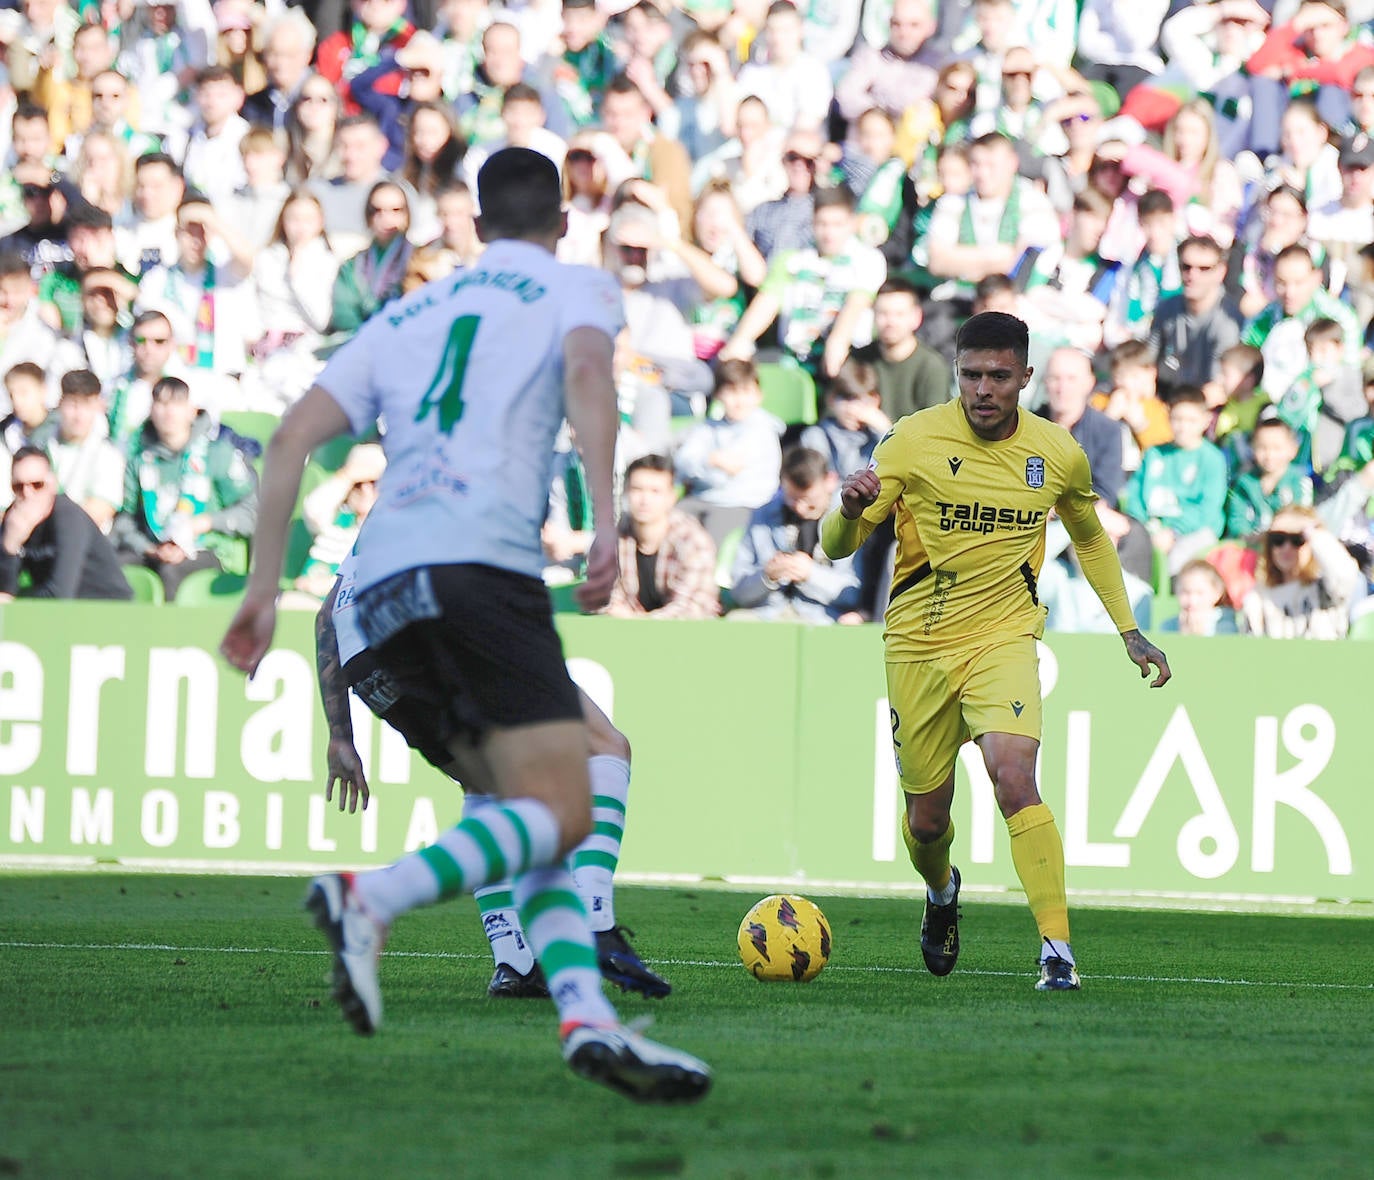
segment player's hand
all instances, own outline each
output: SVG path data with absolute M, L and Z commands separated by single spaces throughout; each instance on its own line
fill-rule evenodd
M 1129 657 L 1140 669 L 1142 680 L 1150 675 L 1151 666 L 1158 671 L 1149 687 L 1160 688 L 1169 681 L 1172 675 L 1167 659 L 1162 651 L 1149 642 L 1139 630 L 1125 632 L 1122 637 Z
M 618 573 L 618 543 L 615 533 L 598 531 L 587 554 L 586 578 L 574 591 L 574 596 L 580 608 L 587 612 L 599 611 L 608 604 Z
M 335 783 L 339 785 L 338 807 L 340 812 L 346 810 L 355 814 L 360 798 L 363 810 L 367 809 L 370 793 L 361 761 L 352 741 L 347 738 L 331 737 L 328 745 L 327 758 L 328 775 L 325 794 L 326 801 L 332 801 Z
M 861 516 L 865 508 L 875 502 L 881 491 L 881 480 L 874 471 L 864 468 L 846 477 L 841 488 L 841 513 L 846 519 L 854 520 Z
M 234 617 L 220 645 L 220 654 L 233 666 L 251 677 L 256 671 L 261 660 L 270 647 L 275 628 L 276 610 L 275 597 L 262 602 L 246 597 Z

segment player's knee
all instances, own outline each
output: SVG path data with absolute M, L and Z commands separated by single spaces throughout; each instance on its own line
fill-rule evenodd
M 1008 818 L 1026 807 L 1036 805 L 1040 800 L 1033 769 L 1012 765 L 998 770 L 993 779 L 998 806 L 1004 818 Z

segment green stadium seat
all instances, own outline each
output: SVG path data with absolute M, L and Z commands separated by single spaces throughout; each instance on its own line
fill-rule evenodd
M 579 579 L 559 585 L 547 587 L 553 612 L 556 614 L 563 613 L 581 614 L 581 608 L 576 599 L 575 592 L 585 579 Z
M 265 449 L 281 420 L 279 416 L 268 412 L 258 411 L 227 411 L 221 415 L 221 424 L 242 437 L 258 441 Z
M 736 554 L 745 534 L 745 528 L 737 528 L 726 534 L 719 545 L 715 569 L 717 585 L 723 590 L 728 590 L 733 584 L 732 569 Z
M 1177 618 L 1179 610 L 1178 598 L 1168 594 L 1155 594 L 1151 606 L 1148 626 L 1153 630 L 1159 630 L 1165 623 Z
M 158 605 L 165 604 L 165 591 L 163 583 L 158 574 L 148 567 L 139 565 L 125 565 L 122 571 L 133 592 L 135 602 Z
M 763 392 L 763 408 L 782 420 L 786 425 L 809 425 L 817 422 L 817 401 L 815 383 L 810 374 L 795 363 L 778 362 L 757 364 L 759 384 Z
M 173 601 L 176 606 L 197 607 L 234 604 L 241 598 L 246 586 L 247 578 L 242 575 L 231 574 L 216 570 L 199 570 L 190 574 L 180 583 Z
M 1352 621 L 1348 636 L 1352 639 L 1369 641 L 1374 640 L 1374 610 L 1366 610 L 1355 617 Z
M 1154 547 L 1151 584 L 1155 595 L 1170 595 L 1172 587 L 1169 571 L 1169 555 Z

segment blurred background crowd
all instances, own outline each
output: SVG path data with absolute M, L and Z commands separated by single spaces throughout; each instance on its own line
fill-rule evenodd
M 1141 623 L 1188 632 L 1331 638 L 1369 634 L 1374 473 L 1374 0 L 742 0 L 308 0 L 300 5 L 244 0 L 11 0 L 0 7 L 0 467 L 0 594 L 200 602 L 241 588 L 264 439 L 338 346 L 391 300 L 481 259 L 474 178 L 490 153 L 510 144 L 546 153 L 561 169 L 570 223 L 559 256 L 618 275 L 629 322 L 616 348 L 623 573 L 610 614 L 858 622 L 882 617 L 891 529 L 849 561 L 831 564 L 818 549 L 818 521 L 894 419 L 951 397 L 953 334 L 973 310 L 1010 310 L 1030 323 L 1035 371 L 1024 406 L 1071 429 L 1092 460 L 1103 522 L 1117 545 Z M 385 461 L 376 440 L 351 440 L 313 456 L 297 515 L 285 602 L 317 605 L 370 508 Z M 586 485 L 570 438 L 562 441 L 544 537 L 555 598 L 576 580 L 588 541 Z M 1054 526 L 1040 589 L 1054 628 L 1110 628 Z

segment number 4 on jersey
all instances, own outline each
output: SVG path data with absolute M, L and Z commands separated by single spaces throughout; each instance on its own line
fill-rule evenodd
M 433 409 L 437 411 L 439 432 L 449 434 L 462 416 L 465 408 L 462 391 L 469 355 L 480 320 L 479 316 L 467 315 L 459 318 L 453 323 L 438 369 L 420 403 L 415 419 L 417 423 L 425 419 Z

